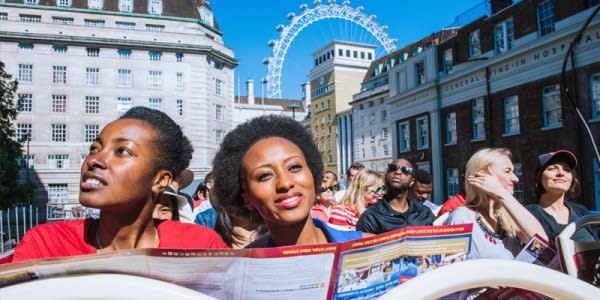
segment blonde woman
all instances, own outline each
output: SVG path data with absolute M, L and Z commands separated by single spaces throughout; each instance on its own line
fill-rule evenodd
M 333 208 L 329 219 L 329 223 L 351 230 L 355 230 L 360 216 L 369 206 L 375 203 L 383 197 L 384 193 L 384 176 L 370 169 L 363 169 L 357 173 L 351 182 L 349 187 L 342 198 L 339 205 Z
M 474 224 L 472 236 L 470 258 L 488 258 L 511 259 L 521 250 L 521 243 L 525 243 L 536 233 L 543 238 L 547 239 L 544 229 L 531 213 L 513 197 L 514 188 L 518 181 L 511 158 L 511 152 L 504 148 L 485 148 L 476 152 L 468 161 L 465 174 L 466 200 L 465 205 L 451 212 L 445 224 L 459 224 L 470 223 Z

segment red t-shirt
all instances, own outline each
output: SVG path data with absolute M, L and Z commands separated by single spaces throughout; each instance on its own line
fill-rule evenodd
M 91 225 L 94 220 L 90 218 L 82 220 L 65 221 L 45 224 L 37 226 L 27 231 L 15 249 L 12 262 L 34 259 L 71 256 L 97 253 L 97 249 L 93 246 L 93 242 L 84 240 Z M 155 220 L 160 241 L 158 248 L 186 249 L 227 248 L 227 246 L 218 234 L 211 229 L 200 225 L 168 220 L 163 221 Z

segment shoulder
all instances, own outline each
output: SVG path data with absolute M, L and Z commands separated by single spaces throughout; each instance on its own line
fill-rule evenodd
M 89 253 L 93 250 L 91 246 L 86 243 L 85 239 L 86 223 L 93 219 L 86 220 L 77 220 L 48 223 L 36 226 L 27 231 L 17 246 L 15 250 L 13 261 L 17 261 L 51 257 L 80 255 Z
M 586 207 L 582 205 L 569 200 L 567 200 L 566 202 L 565 200 L 565 205 L 569 207 L 576 212 L 581 215 L 584 215 L 588 213 L 589 211 Z
M 337 229 L 322 221 L 313 217 L 313 224 L 324 231 L 328 237 L 328 242 L 342 242 L 362 238 L 363 233 L 359 231 L 349 230 L 343 230 Z
M 165 220 L 166 221 L 157 222 L 157 227 L 160 239 L 160 248 L 227 248 L 227 246 L 216 232 L 211 229 L 201 225 L 190 223 L 182 223 L 177 221 Z
M 541 216 L 542 216 L 544 211 L 541 205 L 537 203 L 532 203 L 534 204 L 529 204 L 525 206 L 528 211 L 535 216 L 539 218 Z
M 446 224 L 458 224 L 473 223 L 474 220 L 472 214 L 469 209 L 468 209 L 464 207 L 459 207 L 454 210 L 450 212 L 448 218 L 445 223 Z

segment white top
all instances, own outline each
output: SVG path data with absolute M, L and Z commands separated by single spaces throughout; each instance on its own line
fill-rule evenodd
M 435 217 L 436 215 L 437 217 L 439 210 L 440 212 L 441 206 L 436 204 L 433 202 L 429 200 L 425 200 L 427 201 L 422 202 L 424 206 L 428 207 L 433 213 Z
M 334 199 L 333 199 L 335 203 L 339 204 L 346 191 L 347 190 L 343 189 L 338 191 L 334 193 Z
M 473 218 L 466 207 L 459 207 L 451 212 L 444 224 L 448 225 L 453 224 L 473 224 L 471 245 L 471 249 L 469 254 L 469 258 L 474 259 L 484 258 L 505 259 L 512 260 L 518 253 L 521 247 L 518 238 L 514 237 L 507 237 L 503 240 L 492 238 L 496 243 L 495 244 L 486 237 L 483 231 Z

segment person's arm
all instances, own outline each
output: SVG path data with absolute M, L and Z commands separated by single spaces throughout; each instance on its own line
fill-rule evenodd
M 467 183 L 485 192 L 496 201 L 499 201 L 510 215 L 516 224 L 515 232 L 521 242 L 525 243 L 529 241 L 533 235 L 537 234 L 544 239 L 548 241 L 548 237 L 539 221 L 522 205 L 519 202 L 509 191 L 501 185 L 499 179 L 495 176 L 487 172 L 480 171 L 474 175 L 469 176 L 467 179 Z

